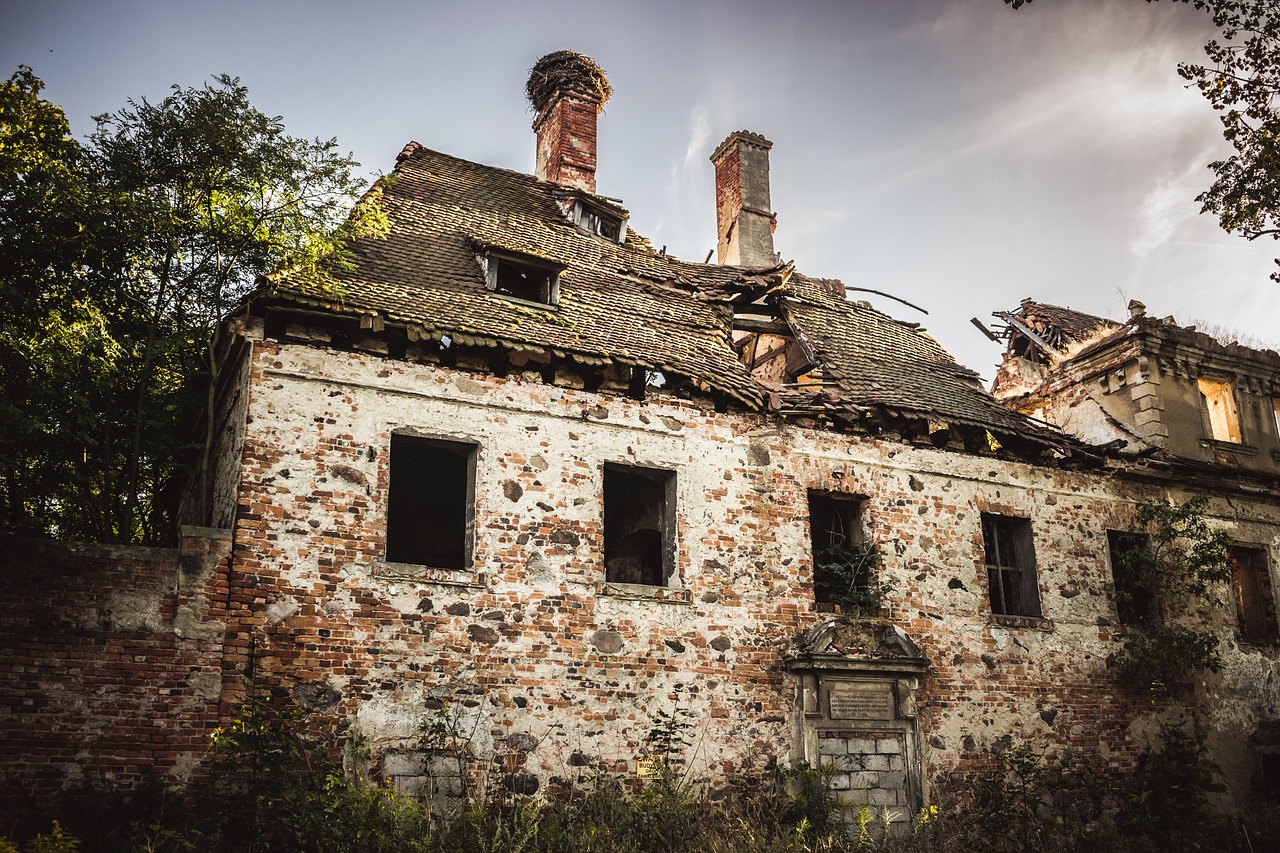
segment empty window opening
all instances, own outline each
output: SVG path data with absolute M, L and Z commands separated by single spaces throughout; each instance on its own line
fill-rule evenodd
M 1260 789 L 1259 793 L 1271 800 L 1280 799 L 1280 753 L 1262 752 L 1258 754 L 1260 769 Z
M 821 376 L 811 376 L 816 367 L 810 360 L 785 323 L 734 316 L 734 342 L 740 361 L 757 380 L 781 384 L 805 384 L 815 381 L 821 381 Z
M 495 293 L 521 300 L 554 306 L 558 303 L 559 269 L 548 263 L 541 263 L 536 260 L 491 252 L 481 258 L 488 289 Z
M 1118 621 L 1124 625 L 1137 625 L 1146 624 L 1154 620 L 1156 614 L 1149 537 L 1144 534 L 1110 530 L 1107 533 Z
M 1262 548 L 1234 547 L 1230 553 L 1233 594 L 1235 602 L 1239 635 L 1242 641 L 1253 643 L 1275 643 L 1278 639 L 1277 622 L 1269 568 L 1266 553 Z
M 1204 404 L 1211 436 L 1214 440 L 1236 443 L 1242 443 L 1239 421 L 1234 394 L 1230 381 L 1201 377 L 1197 381 Z
M 1272 400 L 1273 416 L 1277 437 L 1280 437 L 1280 397 L 1273 397 Z
M 597 235 L 614 242 L 621 242 L 623 224 L 623 220 L 619 217 L 579 202 L 578 209 L 578 225 L 589 233 Z
M 607 582 L 669 586 L 674 575 L 675 472 L 607 464 L 604 469 L 604 545 Z
M 388 561 L 451 569 L 470 568 L 474 497 L 475 445 L 396 434 L 391 440 L 386 557 Z
M 1039 617 L 1041 613 L 1036 577 L 1031 525 L 1028 519 L 983 513 L 982 524 L 992 614 L 1001 615 Z
M 808 495 L 809 522 L 814 573 L 813 583 L 815 601 L 820 604 L 873 605 L 875 599 L 872 582 L 873 550 L 865 535 L 862 514 L 864 503 L 862 499 L 846 495 L 812 491 Z

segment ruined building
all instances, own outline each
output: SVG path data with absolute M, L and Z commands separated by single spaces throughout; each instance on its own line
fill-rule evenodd
M 231 317 L 212 488 L 178 552 L 10 542 L 0 747 L 6 803 L 44 801 L 79 786 L 135 783 L 151 770 L 173 783 L 191 775 L 209 729 L 233 713 L 249 660 L 259 681 L 307 707 L 316 726 L 362 738 L 372 775 L 432 798 L 483 784 L 525 792 L 562 790 L 595 766 L 634 780 L 650 770 L 656 715 L 689 711 L 687 769 L 717 795 L 730 780 L 765 776 L 773 765 L 835 763 L 833 784 L 847 802 L 889 806 L 901 820 L 1012 745 L 1028 743 L 1082 756 L 1103 780 L 1130 776 L 1166 710 L 1124 685 L 1109 662 L 1128 635 L 1112 578 L 1113 542 L 1144 498 L 1179 501 L 1210 488 L 1212 515 L 1240 544 L 1234 604 L 1184 615 L 1220 635 L 1225 667 L 1189 686 L 1200 732 L 1237 799 L 1274 775 L 1280 702 L 1272 573 L 1280 544 L 1276 355 L 1234 348 L 1138 315 L 1124 326 L 1029 302 L 1009 315 L 1010 351 L 993 398 L 926 333 L 847 297 L 840 281 L 807 276 L 775 254 L 767 139 L 753 132 L 732 132 L 714 152 L 719 264 L 691 263 L 663 254 L 632 229 L 623 203 L 596 192 L 596 123 L 609 87 L 594 62 L 563 52 L 539 61 L 528 88 L 536 113 L 536 175 L 474 164 L 410 142 L 380 190 L 392 232 L 356 244 L 354 270 L 327 281 L 271 278 Z M 871 578 L 832 574 L 831 553 L 867 561 Z

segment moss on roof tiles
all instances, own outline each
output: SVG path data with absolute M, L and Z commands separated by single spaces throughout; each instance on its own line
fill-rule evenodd
M 738 294 L 766 293 L 840 386 L 845 402 L 855 407 L 875 406 L 1041 438 L 1052 434 L 1001 406 L 978 386 L 975 374 L 957 364 L 936 341 L 871 308 L 847 301 L 828 281 L 791 273 L 790 265 L 761 270 L 684 262 L 654 251 L 649 241 L 629 229 L 622 246 L 583 232 L 565 218 L 556 198 L 564 189 L 528 175 L 469 162 L 410 143 L 397 159 L 396 178 L 382 196 L 392 227 L 387 238 L 360 240 L 353 247 L 354 269 L 325 284 L 285 278 L 274 282 L 274 295 L 347 313 L 373 312 L 436 337 L 461 331 L 477 340 L 570 355 L 580 361 L 607 359 L 679 373 L 754 406 L 763 404 L 764 392 L 737 358 L 724 305 Z M 542 309 L 489 292 L 476 256 L 484 244 L 530 254 L 562 266 L 558 307 Z
M 851 303 L 833 293 L 822 281 L 796 275 L 788 283 L 781 306 L 784 316 L 836 380 L 851 402 L 860 406 L 882 406 L 998 431 L 1044 438 L 1057 436 L 1000 405 L 978 385 L 976 373 L 958 364 L 932 337 L 909 327 L 864 304 Z
M 359 240 L 353 247 L 354 271 L 336 275 L 329 287 L 336 287 L 346 312 L 377 311 L 390 320 L 448 330 L 465 328 L 476 334 L 516 344 L 528 344 L 605 358 L 617 355 L 703 380 L 713 388 L 756 405 L 761 394 L 725 342 L 726 330 L 715 309 L 688 291 L 652 286 L 684 275 L 677 260 L 658 254 L 632 232 L 622 246 L 580 231 L 564 217 L 552 193 L 559 188 L 528 175 L 480 165 L 417 146 L 409 146 L 397 164 L 397 179 L 383 195 L 392 230 L 385 239 Z M 482 244 L 543 258 L 562 266 L 558 306 L 543 310 L 493 294 L 487 288 L 476 256 Z M 274 292 L 279 297 L 335 302 L 321 284 L 287 279 L 277 282 Z M 727 270 L 711 277 L 730 279 L 737 273 Z

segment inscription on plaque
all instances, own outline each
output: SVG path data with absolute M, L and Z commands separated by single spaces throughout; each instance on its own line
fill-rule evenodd
M 831 688 L 828 694 L 830 719 L 885 720 L 894 720 L 894 700 L 891 684 L 869 684 L 867 685 L 843 685 Z

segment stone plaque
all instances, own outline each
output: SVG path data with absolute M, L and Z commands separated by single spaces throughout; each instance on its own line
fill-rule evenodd
M 884 720 L 894 720 L 895 703 L 891 684 L 870 684 L 843 684 L 831 687 L 828 693 L 829 719 Z

